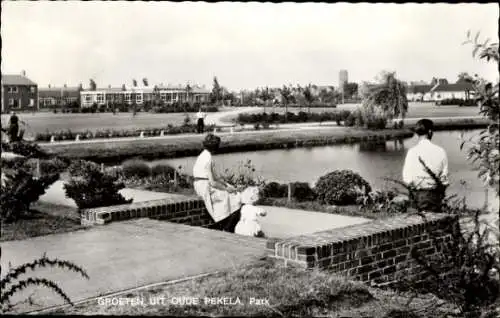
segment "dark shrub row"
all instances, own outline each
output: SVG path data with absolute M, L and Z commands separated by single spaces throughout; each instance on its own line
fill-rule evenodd
M 452 98 L 448 99 L 443 99 L 443 100 L 436 103 L 438 105 L 447 106 L 451 105 L 466 106 L 476 106 L 477 104 L 477 102 L 475 100 L 471 99 L 466 100 L 464 99 L 455 98 Z
M 333 205 L 347 205 L 359 203 L 360 199 L 371 192 L 371 187 L 368 182 L 355 172 L 348 170 L 336 170 L 320 178 L 314 188 L 311 188 L 309 184 L 305 182 L 296 182 L 290 183 L 290 197 L 300 202 L 307 201 L 317 201 L 322 204 Z M 270 182 L 265 185 L 262 191 L 263 198 L 284 198 L 288 197 L 289 188 L 289 184 L 282 184 L 275 182 Z
M 190 124 L 178 126 L 174 126 L 170 124 L 162 128 L 153 128 L 129 130 L 114 130 L 110 129 L 102 130 L 98 130 L 93 132 L 89 130 L 81 132 L 74 132 L 69 129 L 64 131 L 48 132 L 36 134 L 35 139 L 37 141 L 43 141 L 47 142 L 50 141 L 53 135 L 55 141 L 68 140 L 75 140 L 76 136 L 79 135 L 80 140 L 102 138 L 112 138 L 135 137 L 140 136 L 141 132 L 144 132 L 144 137 L 160 136 L 162 130 L 165 135 L 173 135 L 187 133 L 196 133 L 197 128 L 194 124 Z M 205 127 L 206 130 L 213 130 L 214 126 L 212 124 Z
M 293 123 L 308 122 L 313 122 L 336 121 L 339 125 L 341 121 L 343 121 L 347 119 L 351 113 L 350 111 L 345 110 L 341 111 L 329 112 L 316 113 L 312 113 L 302 112 L 296 113 L 288 112 L 285 116 L 285 114 L 272 113 L 244 114 L 239 114 L 237 120 L 240 123 L 244 124 L 267 123 L 282 123 L 289 122 Z

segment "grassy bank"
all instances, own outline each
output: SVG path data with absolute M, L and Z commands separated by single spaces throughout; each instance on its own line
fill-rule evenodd
M 275 130 L 220 135 L 222 142 L 220 152 L 223 153 L 249 151 L 317 146 L 373 140 L 385 140 L 412 137 L 412 132 L 408 130 L 390 130 L 374 131 L 352 128 L 335 128 L 329 129 Z M 197 136 L 182 136 L 175 138 L 148 140 L 149 139 L 139 140 L 123 141 L 111 143 L 86 143 L 61 145 L 53 144 L 41 146 L 50 153 L 70 159 L 85 159 L 97 162 L 118 164 L 127 159 L 136 157 L 150 160 L 198 155 L 202 148 L 203 135 Z
M 133 299 L 143 299 L 146 305 L 133 306 L 129 305 L 118 306 L 98 304 L 97 300 L 53 312 L 50 314 L 121 315 L 213 316 L 304 317 L 321 316 L 338 317 L 436 317 L 439 313 L 426 308 L 436 301 L 430 297 L 418 297 L 408 305 L 404 304 L 411 298 L 404 295 L 398 295 L 393 292 L 373 289 L 361 284 L 321 271 L 309 271 L 283 267 L 269 260 L 261 260 L 247 266 L 213 275 L 176 284 L 128 293 L 118 297 Z M 231 298 L 231 305 L 205 303 L 205 297 L 209 298 L 226 297 Z M 178 300 L 184 297 L 191 299 L 199 299 L 199 303 L 194 305 L 171 304 L 174 298 Z M 164 304 L 151 305 L 150 300 L 164 298 Z M 261 304 L 250 303 L 251 298 L 261 299 Z
M 0 241 L 5 241 L 20 240 L 33 237 L 66 232 L 78 230 L 84 228 L 80 223 L 80 220 L 76 209 L 71 207 L 61 206 L 46 203 L 38 202 L 32 205 L 30 215 L 11 223 L 1 222 L 1 232 Z

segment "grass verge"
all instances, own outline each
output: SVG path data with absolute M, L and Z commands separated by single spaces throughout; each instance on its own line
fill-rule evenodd
M 145 306 L 100 304 L 97 300 L 55 311 L 49 314 L 124 315 L 212 316 L 265 316 L 269 317 L 286 316 L 306 317 L 317 316 L 342 317 L 397 317 L 391 314 L 398 312 L 410 314 L 426 306 L 422 305 L 430 300 L 423 297 L 416 300 L 408 306 L 404 306 L 409 298 L 397 296 L 393 293 L 372 289 L 360 283 L 351 281 L 324 271 L 306 271 L 302 269 L 286 268 L 269 260 L 261 260 L 241 268 L 176 284 L 128 293 L 120 297 L 144 300 Z M 198 304 L 189 305 L 173 304 L 172 301 L 182 299 L 182 297 L 198 300 Z M 227 305 L 205 302 L 205 298 L 227 297 Z M 149 300 L 163 298 L 165 302 L 155 305 L 151 304 Z M 260 304 L 251 303 L 251 298 L 263 300 Z M 415 314 L 407 317 L 425 317 Z
M 85 227 L 81 225 L 76 209 L 69 207 L 39 202 L 32 205 L 30 216 L 10 223 L 1 222 L 1 232 L 0 241 L 5 241 L 20 240 L 28 238 L 52 234 L 68 232 L 78 230 Z
M 394 130 L 390 129 L 378 131 L 341 127 L 327 128 L 283 130 L 250 132 L 221 135 L 222 142 L 220 152 L 224 153 L 302 147 L 307 147 L 375 140 L 389 140 L 397 138 L 407 138 L 413 135 L 410 130 Z M 91 143 L 57 144 L 45 144 L 40 146 L 49 153 L 70 159 L 83 159 L 98 162 L 119 164 L 124 160 L 132 158 L 141 158 L 147 160 L 152 160 L 162 158 L 171 158 L 198 155 L 202 148 L 201 143 L 204 137 L 203 135 L 190 135 L 164 139 L 119 141 L 111 143 L 103 142 Z

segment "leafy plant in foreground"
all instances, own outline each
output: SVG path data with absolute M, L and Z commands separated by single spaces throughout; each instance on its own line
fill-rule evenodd
M 54 267 L 78 273 L 86 279 L 90 279 L 85 270 L 72 262 L 56 259 L 50 259 L 43 255 L 42 257 L 28 263 L 23 264 L 14 268 L 10 268 L 5 276 L 0 279 L 0 313 L 6 313 L 12 311 L 18 303 L 12 303 L 11 300 L 13 296 L 31 286 L 41 286 L 51 289 L 68 303 L 72 305 L 73 304 L 68 296 L 56 282 L 45 278 L 39 278 L 29 277 L 21 279 L 21 276 L 28 273 L 28 271 L 33 271 L 39 268 Z

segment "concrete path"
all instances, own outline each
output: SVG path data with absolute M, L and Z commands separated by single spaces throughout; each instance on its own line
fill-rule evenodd
M 283 238 L 322 231 L 330 229 L 339 228 L 355 224 L 359 224 L 372 221 L 370 219 L 333 214 L 307 211 L 269 206 L 262 206 L 267 212 L 266 217 L 259 217 L 263 232 L 269 237 Z
M 156 283 L 234 268 L 265 256 L 265 240 L 195 227 L 147 219 L 139 219 L 114 223 L 73 232 L 33 238 L 21 241 L 0 242 L 2 254 L 1 263 L 2 269 L 7 268 L 9 262 L 14 266 L 34 260 L 47 251 L 47 257 L 70 261 L 84 268 L 90 277 L 89 281 L 78 274 L 55 268 L 42 269 L 26 274 L 20 277 L 37 277 L 51 279 L 58 283 L 74 302 L 89 298 Z M 43 307 L 24 304 L 18 309 L 24 312 L 64 304 L 63 300 L 43 287 L 27 289 L 15 297 L 12 302 L 20 301 L 33 293 L 33 300 Z
M 63 187 L 64 181 L 60 180 L 54 183 L 47 189 L 45 194 L 39 198 L 39 201 L 53 204 L 74 207 L 76 207 L 76 203 L 71 199 L 67 198 Z M 159 200 L 169 198 L 185 198 L 185 195 L 148 191 L 135 189 L 126 188 L 119 191 L 126 199 L 134 198 L 134 202 L 141 202 L 153 200 Z

